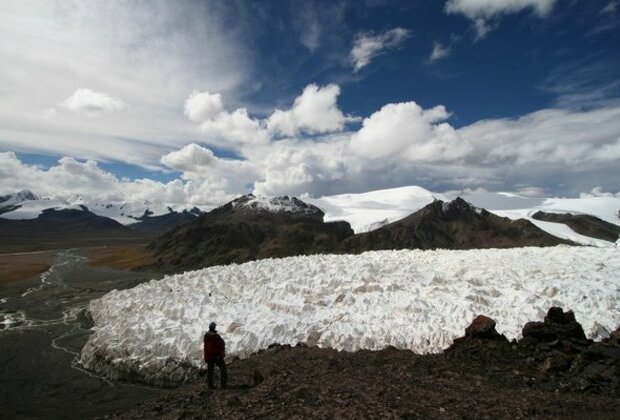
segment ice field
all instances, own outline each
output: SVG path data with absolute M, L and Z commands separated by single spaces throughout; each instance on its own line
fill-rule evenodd
M 497 330 L 510 338 L 518 338 L 526 321 L 541 320 L 551 305 L 573 310 L 589 338 L 600 339 L 620 325 L 620 249 L 614 248 L 574 247 L 561 246 L 546 248 L 524 248 L 456 251 L 444 250 L 425 251 L 415 250 L 370 252 L 359 255 L 321 255 L 257 261 L 240 265 L 218 266 L 171 276 L 122 291 L 113 291 L 88 305 L 95 324 L 92 335 L 82 351 L 81 362 L 88 369 L 104 360 L 118 369 L 158 371 L 168 359 L 200 367 L 202 354 L 202 336 L 210 321 L 215 321 L 227 344 L 227 356 L 246 356 L 272 343 L 293 344 L 300 342 L 343 350 L 380 349 L 390 345 L 423 353 L 440 351 L 450 345 L 453 339 L 463 335 L 465 327 L 480 313 L 497 320 Z

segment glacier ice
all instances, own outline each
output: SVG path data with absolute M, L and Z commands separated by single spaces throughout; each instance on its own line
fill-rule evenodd
M 173 275 L 126 290 L 111 292 L 88 304 L 95 327 L 80 356 L 84 367 L 112 376 L 118 369 L 138 372 L 147 382 L 166 372 L 170 365 L 201 367 L 202 335 L 210 321 L 216 321 L 227 343 L 228 356 L 246 356 L 273 343 L 292 344 L 303 342 L 343 350 L 380 349 L 389 345 L 422 353 L 437 352 L 447 347 L 479 313 L 496 319 L 498 331 L 510 338 L 518 338 L 526 321 L 541 320 L 552 305 L 574 310 L 588 337 L 597 339 L 620 325 L 620 252 L 617 248 L 559 247 L 454 251 L 448 250 L 413 250 L 369 252 L 359 255 L 319 255 L 255 261 L 239 265 L 219 266 Z

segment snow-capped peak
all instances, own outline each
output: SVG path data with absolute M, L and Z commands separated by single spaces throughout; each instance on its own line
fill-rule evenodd
M 4 196 L 0 196 L 0 205 L 1 207 L 16 205 L 29 200 L 37 200 L 40 198 L 30 190 L 24 189 L 12 194 L 9 194 Z
M 301 200 L 295 197 L 284 196 L 272 197 L 255 196 L 252 194 L 248 194 L 233 201 L 232 203 L 234 208 L 239 208 L 262 211 L 273 213 L 284 213 L 310 215 L 323 215 L 320 209 Z
M 355 233 L 367 232 L 401 219 L 421 209 L 436 200 L 449 201 L 444 195 L 435 193 L 418 186 L 406 186 L 397 188 L 379 190 L 363 193 L 326 196 L 314 199 L 310 198 L 304 198 L 305 201 L 322 209 L 325 213 L 325 222 L 343 220 L 349 222 Z
M 482 209 L 475 206 L 459 197 L 451 201 L 446 202 L 442 202 L 442 212 L 445 213 L 457 211 L 465 211 L 472 210 L 478 214 L 482 214 Z

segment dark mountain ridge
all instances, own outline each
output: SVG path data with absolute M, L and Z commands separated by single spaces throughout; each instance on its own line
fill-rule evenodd
M 372 250 L 399 249 L 428 249 L 441 248 L 452 249 L 497 248 L 528 246 L 550 246 L 570 243 L 546 233 L 527 220 L 522 219 L 516 220 L 500 217 L 485 210 L 473 206 L 459 197 L 451 202 L 436 201 L 405 218 L 369 232 L 359 234 L 346 240 L 345 247 L 349 252 L 357 253 Z
M 323 222 L 324 213 L 318 208 L 293 197 L 278 197 L 274 199 L 258 199 L 251 194 L 234 200 L 203 215 L 196 221 L 171 230 L 149 244 L 148 248 L 155 254 L 157 267 L 169 271 L 197 268 L 214 265 L 245 262 L 256 259 L 322 253 L 359 253 L 371 250 L 400 249 L 431 249 L 438 248 L 459 249 L 530 246 L 550 246 L 569 243 L 546 233 L 528 221 L 503 218 L 474 207 L 460 198 L 448 203 L 436 201 L 402 220 L 392 223 L 370 232 L 355 235 L 347 222 Z
M 338 249 L 345 238 L 354 234 L 347 222 L 323 223 L 324 213 L 318 208 L 293 197 L 279 197 L 273 200 L 265 201 L 258 200 L 252 195 L 246 195 L 202 215 L 196 221 L 171 230 L 149 244 L 148 248 L 155 253 L 157 260 L 155 265 L 168 270 L 187 269 L 221 264 L 240 263 L 256 259 L 332 252 Z
M 620 226 L 607 222 L 591 215 L 581 214 L 577 215 L 569 214 L 550 213 L 538 211 L 532 217 L 537 220 L 566 224 L 574 231 L 579 234 L 611 242 L 616 242 L 620 236 Z
M 149 239 L 143 234 L 130 229 L 112 219 L 96 215 L 84 207 L 80 209 L 46 209 L 35 219 L 12 220 L 0 218 L 0 250 L 6 252 L 31 251 L 35 250 L 97 245 L 112 243 L 143 242 Z

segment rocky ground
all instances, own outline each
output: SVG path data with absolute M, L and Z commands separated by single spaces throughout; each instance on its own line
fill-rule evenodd
M 349 353 L 300 345 L 295 347 L 275 345 L 245 360 L 236 360 L 229 364 L 230 385 L 228 389 L 209 390 L 203 381 L 187 385 L 111 418 L 130 419 L 163 418 L 167 419 L 200 418 L 548 418 L 620 418 L 620 331 L 616 331 L 606 340 L 597 344 L 587 340 L 572 313 L 553 307 L 543 322 L 527 323 L 523 330 L 523 340 L 510 342 L 496 332 L 494 321 L 483 316 L 476 318 L 463 336 L 442 354 L 422 355 L 395 349 Z

